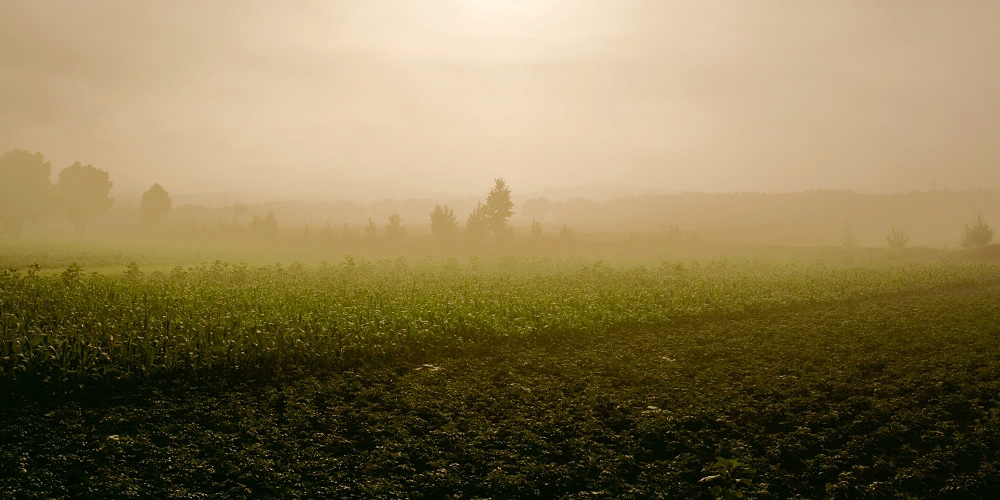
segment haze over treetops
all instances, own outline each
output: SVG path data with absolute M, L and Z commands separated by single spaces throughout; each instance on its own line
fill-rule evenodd
M 17 148 L 44 152 L 58 170 L 77 161 L 107 170 L 115 181 L 114 198 L 137 198 L 154 182 L 179 195 L 222 191 L 326 199 L 418 198 L 478 194 L 494 177 L 503 176 L 519 192 L 596 185 L 676 191 L 796 191 L 815 188 L 897 193 L 931 187 L 1000 189 L 1000 30 L 1000 11 L 991 0 L 963 2 L 727 2 L 459 0 L 435 2 L 298 2 L 293 5 L 259 1 L 70 3 L 44 0 L 3 2 L 0 13 L 0 152 Z

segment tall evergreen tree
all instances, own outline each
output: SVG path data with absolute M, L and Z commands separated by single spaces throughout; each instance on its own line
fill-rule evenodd
M 493 232 L 498 239 L 506 235 L 508 231 L 508 220 L 513 214 L 513 203 L 511 197 L 511 191 L 503 178 L 496 178 L 494 186 L 488 195 L 485 205 L 485 215 L 488 229 Z

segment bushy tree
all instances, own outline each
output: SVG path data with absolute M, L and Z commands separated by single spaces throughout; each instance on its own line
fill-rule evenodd
M 438 238 L 443 240 L 453 238 L 458 232 L 459 226 L 454 211 L 446 205 L 436 205 L 430 214 L 431 224 L 431 232 Z
M 377 227 L 371 217 L 369 217 L 367 225 L 365 227 L 365 234 L 366 238 L 370 239 L 374 239 L 377 235 L 378 231 Z
M 19 236 L 24 222 L 34 220 L 50 212 L 53 207 L 53 187 L 50 179 L 52 169 L 51 165 L 40 152 L 33 153 L 23 150 L 16 149 L 0 155 L 0 224 L 10 237 L 15 238 Z
M 91 218 L 104 214 L 110 209 L 115 200 L 109 195 L 113 184 L 110 180 L 108 172 L 94 167 L 77 162 L 60 172 L 58 183 L 56 187 L 60 206 L 81 236 L 84 234 L 86 221 Z
M 488 229 L 493 232 L 498 239 L 504 236 L 508 233 L 508 220 L 513 214 L 513 204 L 509 187 L 502 178 L 496 178 L 494 186 L 489 193 L 485 205 L 485 216 Z
M 972 224 L 968 224 L 964 225 L 961 237 L 961 245 L 966 248 L 987 245 L 992 242 L 994 235 L 994 231 L 989 224 L 985 221 L 980 213 Z
M 153 185 L 142 195 L 140 207 L 140 211 L 144 225 L 151 227 L 157 226 L 165 215 L 172 209 L 172 201 L 167 192 L 162 186 L 157 183 Z
M 885 237 L 890 248 L 902 248 L 909 242 L 910 238 L 907 233 L 892 226 L 890 233 Z
M 489 221 L 486 208 L 481 202 L 477 202 L 477 206 L 472 211 L 468 217 L 465 228 L 465 235 L 471 239 L 477 240 L 482 238 L 489 230 Z
M 385 227 L 384 234 L 387 239 L 397 241 L 403 238 L 405 234 L 405 228 L 402 224 L 400 214 L 393 213 L 388 218 L 388 223 Z

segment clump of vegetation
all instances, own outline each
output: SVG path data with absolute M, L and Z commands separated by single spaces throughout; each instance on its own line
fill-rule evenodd
M 561 240 L 565 242 L 569 242 L 575 240 L 575 231 L 565 223 L 559 228 L 559 235 Z
M 402 239 L 405 234 L 405 228 L 402 224 L 401 215 L 393 213 L 388 218 L 388 222 L 384 229 L 384 233 L 385 238 L 391 241 L 397 241 Z
M 893 226 L 890 232 L 886 236 L 887 243 L 890 248 L 903 248 L 910 240 L 910 236 L 904 231 Z
M 856 247 L 858 243 L 858 239 L 856 235 L 852 232 L 850 225 L 850 221 L 846 220 L 842 230 L 841 245 L 846 248 L 852 248 Z
M 278 224 L 277 219 L 273 211 L 268 211 L 265 217 L 253 216 L 248 226 L 248 231 L 251 236 L 262 239 L 273 239 L 277 236 L 278 230 Z
M 144 378 L 199 377 L 222 373 L 267 374 L 377 363 L 413 352 L 446 353 L 506 344 L 517 339 L 534 339 L 556 334 L 583 334 L 620 325 L 661 324 L 678 318 L 723 315 L 862 297 L 892 288 L 923 287 L 946 282 L 972 282 L 992 277 L 977 266 L 925 265 L 919 273 L 891 266 L 824 269 L 761 264 L 738 266 L 723 261 L 678 270 L 675 263 L 632 269 L 584 261 L 516 258 L 474 259 L 460 268 L 450 261 L 378 262 L 347 258 L 344 266 L 296 267 L 235 265 L 218 261 L 171 274 L 141 273 L 131 264 L 123 275 L 88 275 L 75 263 L 57 277 L 11 271 L 0 272 L 0 378 L 8 388 L 25 387 L 40 380 L 71 382 Z
M 992 242 L 994 235 L 994 231 L 990 225 L 985 221 L 980 212 L 973 223 L 964 225 L 961 237 L 961 245 L 967 248 L 987 245 Z
M 708 468 L 714 473 L 702 478 L 698 481 L 709 485 L 709 491 L 715 499 L 742 499 L 749 493 L 753 492 L 754 484 L 748 476 L 755 474 L 756 470 L 752 467 L 734 458 L 728 459 L 721 457 L 717 457 L 716 462 Z
M 530 229 L 530 233 L 533 240 L 540 240 L 543 235 L 543 228 L 541 223 L 537 220 L 533 219 Z
M 371 217 L 369 217 L 368 221 L 364 229 L 365 237 L 370 240 L 376 238 L 378 234 L 378 230 L 376 225 Z

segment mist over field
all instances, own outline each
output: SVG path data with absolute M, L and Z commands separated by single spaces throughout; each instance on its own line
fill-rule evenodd
M 998 10 L 992 2 L 841 2 L 817 5 L 781 0 L 756 4 L 631 0 L 622 2 L 449 0 L 430 2 L 301 2 L 293 6 L 223 0 L 218 2 L 5 2 L 0 20 L 0 92 L 0 152 L 16 148 L 43 152 L 57 170 L 77 161 L 110 171 L 117 200 L 136 199 L 155 182 L 174 194 L 249 193 L 264 196 L 362 201 L 480 195 L 495 177 L 504 177 L 520 194 L 586 186 L 704 192 L 792 192 L 813 189 L 846 189 L 866 193 L 895 193 L 930 189 L 1000 189 L 1000 124 Z
M 1000 246 L 1000 7 L 994 2 L 468 0 L 73 2 L 13 0 L 0 7 L 0 498 L 992 498 L 1000 487 Z

